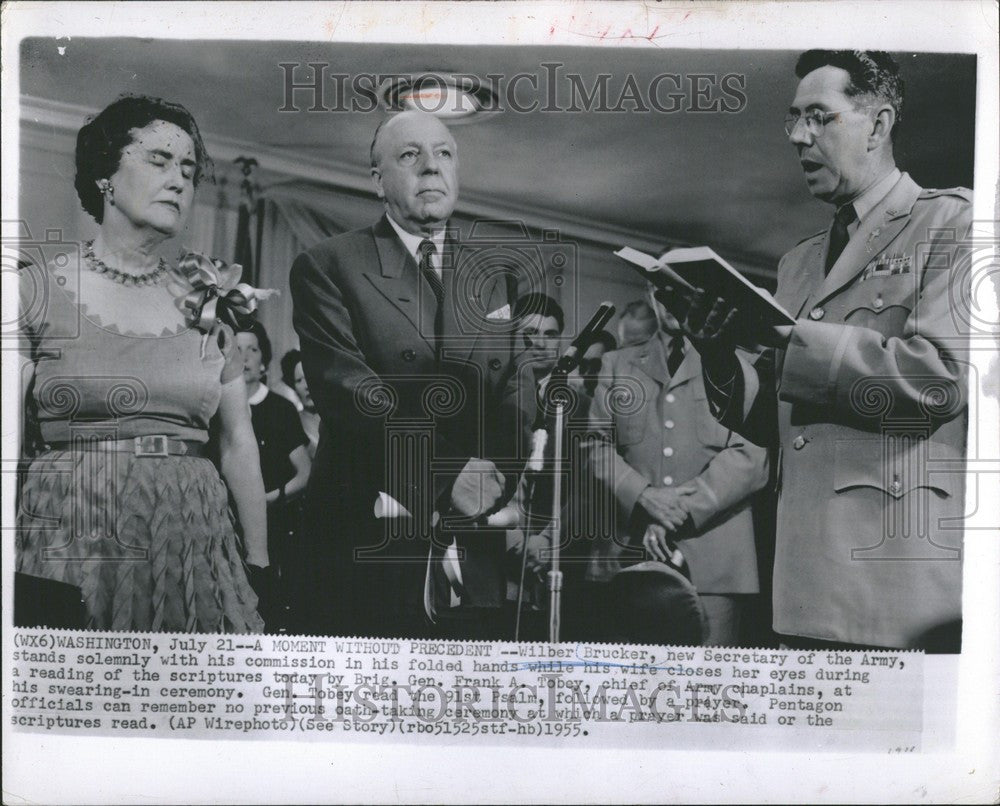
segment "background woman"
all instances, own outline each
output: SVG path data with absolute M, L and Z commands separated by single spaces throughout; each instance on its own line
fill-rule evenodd
M 194 291 L 188 278 L 156 253 L 159 246 L 181 230 L 192 206 L 195 189 L 210 163 L 194 119 L 184 107 L 155 98 L 130 96 L 117 99 L 78 132 L 75 187 L 82 205 L 101 227 L 95 239 L 82 245 L 81 262 L 56 258 L 50 265 L 25 267 L 20 276 L 25 389 L 33 397 L 45 449 L 31 460 L 21 493 L 16 564 L 23 577 L 75 585 L 85 605 L 85 627 L 112 630 L 231 632 L 261 631 L 262 627 L 229 511 L 226 487 L 204 452 L 209 419 L 218 411 L 220 427 L 220 465 L 243 528 L 247 564 L 268 566 L 263 487 L 235 338 L 225 325 L 195 329 L 183 301 Z
M 268 512 L 268 548 L 276 583 L 272 598 L 263 614 L 268 632 L 278 631 L 284 627 L 287 620 L 284 614 L 290 598 L 285 583 L 300 519 L 299 499 L 307 484 L 312 464 L 307 449 L 308 443 L 294 405 L 280 395 L 271 392 L 266 385 L 266 372 L 272 358 L 272 347 L 265 328 L 255 320 L 236 334 L 236 341 L 243 363 L 243 375 L 251 408 L 251 419 L 258 446 Z
M 282 379 L 285 385 L 294 390 L 303 408 L 299 411 L 300 422 L 309 442 L 308 449 L 310 459 L 314 459 L 319 436 L 320 417 L 316 409 L 307 384 L 302 366 L 301 353 L 298 349 L 291 349 L 281 358 Z

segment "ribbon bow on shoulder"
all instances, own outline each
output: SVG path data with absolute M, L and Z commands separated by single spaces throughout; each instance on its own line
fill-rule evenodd
M 195 327 L 206 333 L 210 332 L 217 322 L 223 322 L 236 329 L 240 328 L 239 315 L 249 315 L 256 310 L 259 302 L 279 293 L 277 289 L 257 289 L 246 283 L 239 282 L 243 269 L 239 263 L 227 264 L 223 261 L 193 252 L 188 252 L 179 259 L 178 268 L 191 284 L 193 289 L 187 296 L 182 305 L 193 315 Z

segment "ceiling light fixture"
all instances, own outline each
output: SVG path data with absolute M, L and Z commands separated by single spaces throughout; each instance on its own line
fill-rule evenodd
M 410 76 L 395 77 L 386 81 L 382 90 L 383 101 L 387 110 L 394 112 L 417 110 L 432 114 L 449 123 L 463 123 L 481 120 L 488 113 L 500 111 L 497 95 L 477 77 L 466 74 L 427 72 Z

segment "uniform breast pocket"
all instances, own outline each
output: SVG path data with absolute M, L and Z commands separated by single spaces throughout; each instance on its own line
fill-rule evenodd
M 854 286 L 849 293 L 849 298 L 844 300 L 845 312 L 844 323 L 854 326 L 867 328 L 878 332 L 887 337 L 900 335 L 913 309 L 916 296 L 915 275 L 910 273 L 884 277 L 873 277 Z
M 921 469 L 920 448 L 896 448 L 880 439 L 838 440 L 835 447 L 834 490 L 841 494 L 860 488 L 873 488 L 894 499 L 900 499 L 919 488 L 930 490 L 939 499 L 951 497 L 951 492 L 936 478 Z

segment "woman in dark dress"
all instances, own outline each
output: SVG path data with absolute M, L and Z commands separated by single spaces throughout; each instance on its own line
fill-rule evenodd
M 299 416 L 293 404 L 280 395 L 271 392 L 266 385 L 266 373 L 272 357 L 271 343 L 265 330 L 259 322 L 253 321 L 236 334 L 236 343 L 243 361 L 243 377 L 246 384 L 253 428 L 257 442 L 268 510 L 268 552 L 272 563 L 273 601 L 268 603 L 263 614 L 268 632 L 280 631 L 288 621 L 285 615 L 290 596 L 287 587 L 288 565 L 292 560 L 300 518 L 300 499 L 308 481 L 311 465 L 308 449 L 308 440 L 301 426 Z
M 308 450 L 310 458 L 314 460 L 319 439 L 320 419 L 306 381 L 301 358 L 301 352 L 297 349 L 291 349 L 283 356 L 280 362 L 284 384 L 293 390 L 301 403 L 302 408 L 299 414 L 301 425 L 309 441 Z

